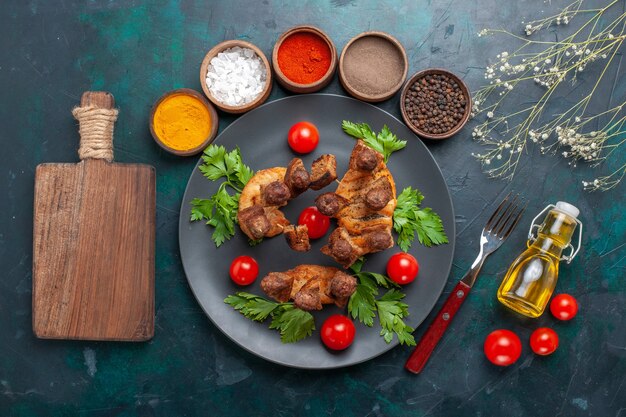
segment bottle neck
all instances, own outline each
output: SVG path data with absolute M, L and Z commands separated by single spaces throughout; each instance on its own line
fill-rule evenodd
M 551 210 L 546 217 L 538 231 L 538 239 L 550 240 L 550 242 L 544 244 L 551 245 L 556 245 L 563 249 L 569 244 L 577 224 L 576 219 L 568 215 L 557 210 Z
M 545 235 L 539 235 L 537 239 L 533 242 L 531 246 L 556 258 L 560 259 L 562 252 L 564 248 L 559 242 Z

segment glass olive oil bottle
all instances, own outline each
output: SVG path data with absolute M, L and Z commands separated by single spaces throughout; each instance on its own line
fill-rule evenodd
M 580 241 L 582 230 L 582 223 L 578 220 L 579 210 L 574 206 L 565 202 L 557 202 L 556 206 L 550 205 L 543 210 L 533 221 L 529 234 L 528 249 L 519 256 L 511 265 L 498 290 L 497 297 L 500 302 L 511 309 L 523 315 L 534 318 L 541 316 L 554 290 L 558 277 L 559 264 L 560 260 L 571 262 L 580 247 Z M 578 249 L 574 249 L 570 242 L 577 225 L 580 225 Z M 534 224 L 538 217 L 547 210 L 549 210 L 541 226 Z M 570 247 L 571 251 L 569 255 L 562 256 L 563 250 Z M 534 228 L 538 226 L 537 237 L 533 235 Z

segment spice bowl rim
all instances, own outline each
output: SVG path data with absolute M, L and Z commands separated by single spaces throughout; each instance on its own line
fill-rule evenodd
M 340 55 L 338 69 L 340 82 L 344 89 L 348 91 L 353 96 L 363 101 L 372 102 L 381 102 L 387 100 L 396 94 L 402 87 L 406 79 L 408 72 L 408 58 L 404 46 L 395 37 L 388 33 L 380 31 L 366 31 L 356 35 L 347 42 Z M 344 61 L 346 53 L 356 41 L 369 36 L 382 38 L 388 41 L 399 51 L 404 63 L 403 73 L 398 82 L 393 88 L 386 92 L 376 95 L 371 95 L 361 92 L 350 85 L 345 75 Z
M 318 91 L 330 83 L 337 69 L 338 63 L 337 50 L 331 38 L 321 29 L 312 25 L 298 25 L 290 28 L 281 34 L 274 45 L 272 52 L 272 65 L 277 81 L 281 86 L 290 91 L 296 93 L 312 93 Z M 319 80 L 306 84 L 298 83 L 291 80 L 283 73 L 278 63 L 278 52 L 283 42 L 292 35 L 301 32 L 313 33 L 321 38 L 327 44 L 330 49 L 331 57 L 331 63 L 326 73 Z
M 200 68 L 200 83 L 203 91 L 206 96 L 216 107 L 225 112 L 233 114 L 238 114 L 246 112 L 257 107 L 267 100 L 270 94 L 272 87 L 272 70 L 269 61 L 261 49 L 255 45 L 249 42 L 237 39 L 233 39 L 220 42 L 208 51 L 203 59 Z M 250 102 L 240 106 L 232 106 L 222 103 L 213 96 L 206 84 L 206 75 L 211 59 L 221 52 L 236 46 L 251 49 L 260 57 L 266 69 L 266 84 L 264 89 L 258 97 Z
M 204 150 L 215 138 L 217 134 L 219 122 L 218 114 L 214 107 L 202 94 L 195 90 L 187 88 L 179 88 L 167 92 L 160 96 L 154 104 L 151 110 L 149 124 L 151 134 L 155 142 L 163 149 L 168 152 L 178 156 L 191 156 L 196 155 Z M 188 150 L 180 150 L 174 149 L 166 145 L 158 136 L 154 128 L 154 116 L 159 105 L 167 99 L 175 95 L 190 95 L 199 100 L 205 107 L 208 111 L 211 122 L 211 126 L 209 134 L 205 140 L 200 145 Z
M 408 127 L 421 138 L 433 140 L 441 140 L 450 138 L 460 131 L 468 123 L 472 107 L 471 93 L 465 82 L 457 75 L 450 71 L 442 68 L 434 67 L 421 70 L 412 75 L 406 82 L 402 90 L 400 97 L 400 108 L 403 120 Z M 423 131 L 413 124 L 407 114 L 405 102 L 406 95 L 410 87 L 418 80 L 430 74 L 444 74 L 452 78 L 460 87 L 466 100 L 465 112 L 462 119 L 450 130 L 444 133 L 438 134 L 433 134 Z

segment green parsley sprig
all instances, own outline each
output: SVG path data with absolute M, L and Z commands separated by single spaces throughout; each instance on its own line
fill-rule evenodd
M 265 321 L 268 317 L 272 319 L 268 328 L 279 330 L 281 337 L 282 343 L 293 343 L 310 336 L 315 329 L 314 319 L 311 313 L 297 308 L 291 302 L 285 303 L 277 303 L 256 295 L 244 292 L 238 292 L 234 295 L 230 295 L 223 301 L 229 305 L 249 319 L 260 322 Z
M 446 234 L 440 216 L 430 208 L 419 208 L 424 197 L 418 190 L 407 187 L 402 192 L 397 199 L 397 204 L 393 216 L 393 223 L 394 229 L 399 235 L 397 242 L 401 249 L 406 252 L 410 248 L 416 233 L 420 243 L 427 247 L 448 243 L 448 238 Z
M 384 275 L 376 273 L 361 271 L 363 260 L 362 258 L 351 267 L 358 280 L 357 288 L 350 298 L 348 304 L 348 311 L 351 316 L 371 328 L 377 313 L 382 330 L 380 334 L 388 344 L 392 341 L 395 333 L 401 345 L 415 346 L 416 342 L 411 332 L 415 331 L 402 320 L 409 315 L 407 304 L 402 302 L 406 295 L 400 290 L 400 286 Z M 379 293 L 379 286 L 389 290 L 381 297 L 376 299 Z
M 407 141 L 397 139 L 396 135 L 392 133 L 386 125 L 384 125 L 380 133 L 377 134 L 371 130 L 370 126 L 366 123 L 354 123 L 343 119 L 342 124 L 342 128 L 345 133 L 358 139 L 362 139 L 369 147 L 383 154 L 385 162 L 387 162 L 390 155 L 394 152 L 402 149 L 406 146 Z
M 191 202 L 191 221 L 206 220 L 208 225 L 213 227 L 212 239 L 218 247 L 234 235 L 240 194 L 247 183 L 254 174 L 253 170 L 243 163 L 239 147 L 228 153 L 223 146 L 211 145 L 205 149 L 202 157 L 203 163 L 199 168 L 203 175 L 213 182 L 223 178 L 227 179 L 219 187 L 217 192 L 208 199 L 195 198 Z M 227 186 L 236 192 L 231 195 L 228 190 Z

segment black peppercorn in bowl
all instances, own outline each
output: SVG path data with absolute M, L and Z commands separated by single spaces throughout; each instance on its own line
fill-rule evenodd
M 420 137 L 435 140 L 446 139 L 457 133 L 468 121 L 471 111 L 471 98 L 469 90 L 463 81 L 456 75 L 446 70 L 438 68 L 431 68 L 416 73 L 407 81 L 401 93 L 400 104 L 401 113 L 406 125 Z

